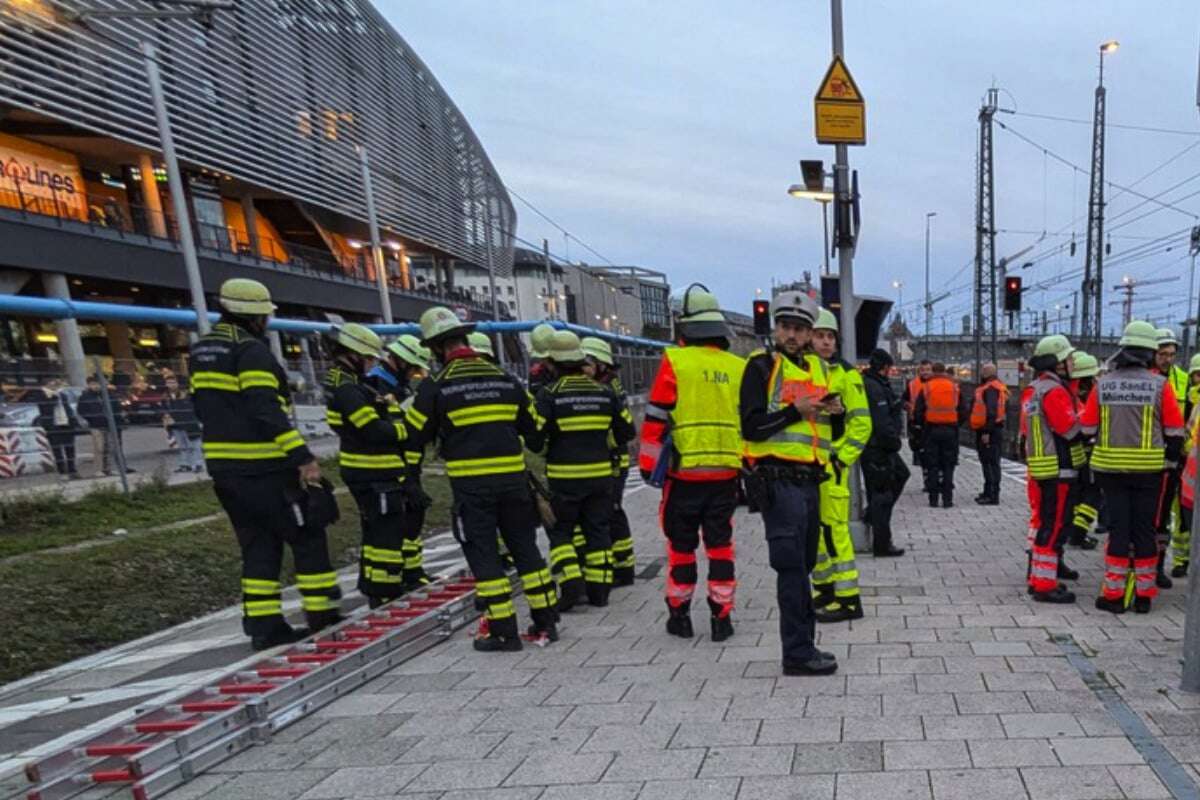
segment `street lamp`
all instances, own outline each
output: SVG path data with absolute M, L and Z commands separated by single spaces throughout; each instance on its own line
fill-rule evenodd
M 903 282 L 899 280 L 893 280 L 892 285 L 897 291 L 898 296 L 896 313 L 899 318 L 903 319 L 902 312 L 903 301 L 902 296 Z
M 823 231 L 823 274 L 827 276 L 830 272 L 829 257 L 830 251 L 828 221 L 828 207 L 835 197 L 832 192 L 822 189 L 811 189 L 802 184 L 792 184 L 788 190 L 788 194 L 796 198 L 805 198 L 814 200 L 822 205 Z
M 183 180 L 174 143 L 169 115 L 158 65 L 156 48 L 150 41 L 140 41 L 140 48 L 146 73 L 168 179 L 168 186 L 179 230 L 180 245 L 199 334 L 206 335 L 210 329 L 203 286 L 190 216 L 183 186 Z M 70 12 L 69 19 L 82 23 L 91 18 L 130 18 L 151 20 L 177 18 L 208 20 L 214 11 L 234 8 L 235 4 L 232 0 L 173 0 L 174 9 L 129 9 L 85 8 Z

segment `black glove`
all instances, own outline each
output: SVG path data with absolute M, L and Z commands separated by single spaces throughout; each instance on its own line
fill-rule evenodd
M 419 480 L 408 479 L 404 485 L 404 497 L 407 508 L 413 511 L 425 511 L 433 505 L 433 498 L 425 492 Z

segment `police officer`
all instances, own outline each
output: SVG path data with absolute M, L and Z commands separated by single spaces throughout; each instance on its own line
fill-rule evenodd
M 745 360 L 729 352 L 729 332 L 716 297 L 701 284 L 693 284 L 684 292 L 681 316 L 676 321 L 679 346 L 666 349 L 649 394 L 638 462 L 644 479 L 649 479 L 661 457 L 668 460 L 669 468 L 664 486 L 660 518 L 667 540 L 668 575 L 666 583 L 667 633 L 687 639 L 694 635 L 689 608 L 697 580 L 696 551 L 702 537 L 709 563 L 708 590 L 712 641 L 723 641 L 733 635 L 732 613 L 736 589 L 732 519 L 738 500 L 738 476 L 742 461 L 742 441 L 739 432 L 738 400 Z
M 976 436 L 976 449 L 982 468 L 984 485 L 982 493 L 974 499 L 976 503 L 982 505 L 999 505 L 999 498 L 1001 478 L 1001 448 L 1008 393 L 1007 386 L 998 379 L 996 364 L 986 362 L 980 369 L 981 382 L 975 391 L 970 416 L 970 425 Z
M 940 362 L 933 365 L 932 377 L 922 387 L 916 398 L 913 417 L 913 429 L 919 439 L 925 473 L 925 490 L 929 497 L 929 506 L 937 508 L 939 496 L 945 509 L 953 506 L 954 473 L 958 460 L 958 428 L 963 416 L 961 391 L 957 381 L 948 375 L 945 366 Z
M 1083 462 L 1082 431 L 1075 402 L 1057 369 L 1070 358 L 1072 348 L 1067 339 L 1059 334 L 1039 340 L 1030 364 L 1037 374 L 1025 409 L 1028 428 L 1026 461 L 1030 477 L 1038 486 L 1038 528 L 1031 548 L 1029 586 L 1033 599 L 1039 602 L 1065 604 L 1075 602 L 1075 594 L 1058 582 L 1059 578 L 1078 580 L 1078 573 L 1068 568 L 1061 560 L 1064 525 L 1074 501 L 1077 474 Z
M 861 375 L 855 367 L 838 357 L 838 320 L 831 310 L 820 308 L 813 329 L 811 345 L 814 352 L 807 356 L 810 371 L 826 373 L 826 383 L 840 386 L 840 400 L 845 412 L 832 418 L 832 452 L 827 465 L 828 479 L 820 484 L 821 533 L 816 563 L 811 576 L 817 608 L 816 617 L 819 622 L 830 623 L 863 618 L 853 543 L 849 527 L 850 499 L 849 481 L 851 468 L 859 459 L 871 436 L 871 416 Z
M 313 632 L 340 619 L 338 603 L 341 594 L 329 555 L 323 520 L 315 518 L 305 490 L 322 491 L 320 466 L 289 418 L 290 394 L 285 374 L 264 341 L 268 319 L 275 309 L 265 285 L 249 279 L 231 279 L 222 284 L 219 295 L 221 320 L 191 348 L 191 387 L 196 413 L 203 426 L 203 451 L 215 492 L 237 535 L 242 557 L 243 628 L 256 650 L 295 641 L 308 633 L 289 627 L 282 614 L 280 572 L 285 542 L 292 547 L 297 581 L 309 627 Z
M 552 497 L 556 525 L 550 530 L 552 567 L 555 552 L 570 549 L 575 558 L 583 558 L 582 583 L 574 579 L 559 584 L 559 610 L 567 610 L 578 602 L 584 588 L 590 605 L 605 607 L 613 581 L 613 557 L 610 524 L 612 513 L 613 471 L 612 448 L 626 446 L 635 433 L 630 413 L 614 390 L 583 374 L 585 359 L 578 336 L 570 331 L 557 331 L 551 341 L 549 354 L 558 378 L 539 392 L 536 399 L 538 415 L 543 419 L 546 439 L 546 473 Z M 581 553 L 575 550 L 573 540 L 577 524 L 584 541 Z
M 1156 571 L 1156 583 L 1159 588 L 1168 589 L 1173 585 L 1171 578 L 1166 575 L 1165 568 L 1166 551 L 1169 543 L 1178 533 L 1182 518 L 1179 508 L 1179 491 L 1183 465 L 1182 460 L 1177 463 L 1168 461 L 1162 476 L 1162 487 L 1155 513 L 1156 538 L 1159 556 Z M 1178 342 L 1173 331 L 1166 328 L 1156 329 L 1157 347 L 1152 370 L 1164 376 L 1174 392 L 1181 415 L 1186 407 L 1189 379 L 1187 373 L 1174 364 L 1178 348 Z
M 762 512 L 771 567 L 776 571 L 783 675 L 825 675 L 837 671 L 836 656 L 815 648 L 815 612 L 809 577 L 817 556 L 820 531 L 819 484 L 829 476 L 825 468 L 832 458 L 832 430 L 828 412 L 841 410 L 837 398 L 829 397 L 841 388 L 829 385 L 825 370 L 815 370 L 804 354 L 818 313 L 818 304 L 807 293 L 784 292 L 773 298 L 774 352 L 758 351 L 750 356 L 740 389 L 740 417 L 746 457 L 752 468 L 747 478 L 747 494 L 753 508 Z
M 898 557 L 904 554 L 904 549 L 894 546 L 891 520 L 893 508 L 911 474 L 900 454 L 903 411 L 903 401 L 896 397 L 887 375 L 895 360 L 886 350 L 876 349 L 871 354 L 863 380 L 872 420 L 871 437 L 861 459 L 864 486 L 867 494 L 867 505 L 865 516 L 872 530 L 874 557 Z
M 362 534 L 362 544 L 358 589 L 368 599 L 369 607 L 375 608 L 401 595 L 404 590 L 403 526 L 406 501 L 404 487 L 407 466 L 403 446 L 407 432 L 400 416 L 393 417 L 388 400 L 364 381 L 383 347 L 379 336 L 361 324 L 348 323 L 333 327 L 328 336 L 334 362 L 322 382 L 326 405 L 326 421 L 340 438 L 339 463 L 342 477 L 359 508 Z
M 442 366 L 438 372 L 422 381 L 405 416 L 410 435 L 418 446 L 437 440 L 453 492 L 453 528 L 475 579 L 477 595 L 486 606 L 483 626 L 473 645 L 478 651 L 516 651 L 522 649 L 509 579 L 506 575 L 497 544 L 497 530 L 512 554 L 534 621 L 528 635 L 544 641 L 557 640 L 556 591 L 536 542 L 537 514 L 525 476 L 524 444 L 535 450 L 542 448 L 543 433 L 532 399 L 516 379 L 480 357 L 466 343 L 473 326 L 460 321 L 450 309 L 435 306 L 423 312 L 420 321 L 423 343 L 432 349 Z
M 541 323 L 533 328 L 530 334 L 531 354 L 531 360 L 527 383 L 529 391 L 534 394 L 554 379 L 553 365 L 549 362 L 548 351 L 555 329 L 547 323 Z
M 610 437 L 616 471 L 612 496 L 613 512 L 610 525 L 613 554 L 613 569 L 614 587 L 633 586 L 635 565 L 634 546 L 629 520 L 623 506 L 624 493 L 631 462 L 628 446 L 620 446 Z M 584 368 L 584 373 L 595 380 L 610 387 L 617 395 L 624 409 L 628 407 L 627 397 L 618 374 L 620 366 L 614 359 L 611 347 L 606 341 L 597 337 L 584 337 L 581 341 L 581 348 L 587 358 Z
M 1099 541 L 1089 534 L 1092 526 L 1097 522 L 1102 501 L 1102 494 L 1086 458 L 1078 470 L 1077 489 L 1071 513 L 1071 527 L 1067 541 L 1070 545 L 1087 550 L 1095 549 Z M 1069 360 L 1068 373 L 1070 379 L 1068 387 L 1080 415 L 1086 406 L 1087 400 L 1094 389 L 1094 384 L 1099 371 L 1099 362 L 1095 357 L 1081 350 L 1075 350 Z M 1085 436 L 1084 445 L 1085 457 L 1090 457 L 1092 442 L 1090 438 Z
M 1090 464 L 1102 487 L 1111 525 L 1105 559 L 1105 576 L 1101 595 L 1096 601 L 1097 609 L 1123 614 L 1131 553 L 1135 588 L 1134 611 L 1147 614 L 1158 591 L 1155 580 L 1158 558 L 1155 540 L 1154 517 L 1166 464 L 1181 461 L 1185 423 L 1168 377 L 1151 370 L 1160 338 L 1151 324 L 1135 320 L 1125 327 L 1111 371 L 1099 378 L 1082 416 L 1083 429 L 1096 438 Z
M 406 409 L 412 403 L 414 382 L 428 373 L 431 366 L 431 353 L 415 335 L 403 334 L 385 347 L 379 364 L 370 370 L 364 382 L 385 398 L 388 412 L 393 419 L 403 419 Z M 424 450 L 406 441 L 405 449 L 406 473 L 403 483 L 404 497 L 403 523 L 401 529 L 403 559 L 403 591 L 407 592 L 430 583 L 430 578 L 424 569 L 422 532 L 427 511 L 433 500 L 424 490 L 421 481 Z

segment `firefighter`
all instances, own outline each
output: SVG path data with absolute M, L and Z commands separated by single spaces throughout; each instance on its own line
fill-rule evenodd
M 911 473 L 900 454 L 903 410 L 903 401 L 897 398 L 888 379 L 888 373 L 895 361 L 887 350 L 877 349 L 871 353 L 868 370 L 864 373 L 863 380 L 872 419 L 871 437 L 861 459 L 864 486 L 867 494 L 866 518 L 871 527 L 874 557 L 898 557 L 904 555 L 905 549 L 894 546 L 891 522 L 894 505 L 901 495 Z
M 917 375 L 908 382 L 905 389 L 904 406 L 908 428 L 908 440 L 912 456 L 912 465 L 921 466 L 924 473 L 924 462 L 921 451 L 921 442 L 913 423 L 917 397 L 921 394 L 924 385 L 933 377 L 933 362 L 928 359 L 922 359 L 919 363 L 917 369 Z
M 1070 358 L 1072 348 L 1067 339 L 1059 334 L 1039 340 L 1030 363 L 1036 374 L 1025 408 L 1027 429 L 1026 460 L 1030 478 L 1037 483 L 1038 526 L 1030 552 L 1029 589 L 1035 601 L 1064 604 L 1075 602 L 1075 594 L 1059 583 L 1057 579 L 1077 580 L 1079 574 L 1065 565 L 1061 557 L 1064 525 L 1073 502 L 1077 475 L 1083 461 L 1082 431 L 1074 400 L 1057 369 Z
M 548 359 L 548 349 L 555 330 L 552 326 L 546 323 L 542 323 L 533 328 L 530 334 L 531 354 L 531 359 L 527 382 L 528 390 L 535 395 L 539 389 L 551 382 L 554 378 L 553 366 Z
M 669 612 L 667 633 L 687 639 L 694 635 L 689 609 L 697 580 L 696 551 L 702 537 L 709 563 L 707 587 L 712 640 L 721 642 L 733 635 L 732 613 L 736 589 L 732 519 L 738 500 L 738 476 L 742 461 L 742 441 L 739 432 L 738 400 L 745 360 L 728 352 L 730 335 L 716 297 L 701 284 L 693 284 L 684 292 L 682 312 L 676 322 L 679 346 L 666 349 L 649 394 L 640 443 L 639 464 L 643 476 L 648 482 L 661 457 L 668 460 L 669 468 L 663 489 L 660 517 L 667 544 L 668 571 L 665 597 Z
M 944 508 L 953 507 L 954 471 L 958 461 L 958 429 L 963 417 L 961 390 L 956 380 L 949 376 L 944 365 L 940 362 L 933 365 L 931 378 L 923 384 L 915 402 L 913 418 L 913 427 L 920 443 L 925 474 L 925 491 L 928 495 L 930 507 L 938 507 L 939 496 Z
M 1155 524 L 1158 559 L 1156 570 L 1156 583 L 1159 589 L 1172 589 L 1173 583 L 1165 571 L 1167 548 L 1172 539 L 1178 536 L 1182 520 L 1179 508 L 1179 490 L 1183 463 L 1168 460 L 1162 476 L 1162 484 L 1155 512 Z M 1156 330 L 1157 343 L 1153 371 L 1164 376 L 1174 392 L 1181 417 L 1186 409 L 1189 381 L 1188 374 L 1174 364 L 1178 348 L 1178 340 L 1170 329 L 1162 328 Z
M 850 471 L 861 456 L 871 437 L 871 416 L 861 375 L 855 367 L 838 357 L 838 319 L 829 309 L 820 308 L 812 331 L 811 346 L 814 352 L 807 355 L 809 372 L 824 372 L 826 384 L 841 385 L 840 398 L 845 413 L 832 418 L 831 454 L 826 467 L 829 476 L 819 486 L 819 504 L 821 524 L 817 558 L 811 575 L 817 622 L 830 623 L 863 618 L 853 543 L 849 527 L 850 505 Z
M 437 440 L 453 493 L 452 527 L 476 581 L 476 592 L 487 609 L 474 648 L 486 652 L 522 650 L 510 583 L 499 554 L 497 539 L 498 530 L 515 562 L 533 620 L 529 635 L 541 642 L 557 641 L 556 590 L 536 543 L 537 514 L 527 481 L 523 448 L 540 449 L 543 437 L 533 400 L 516 379 L 478 356 L 466 343 L 473 326 L 459 320 L 451 310 L 434 306 L 421 315 L 422 344 L 431 348 L 442 367 L 418 386 L 415 398 L 406 413 L 407 427 L 416 447 Z
M 1067 541 L 1070 545 L 1087 550 L 1096 549 L 1099 540 L 1089 535 L 1092 526 L 1097 522 L 1102 501 L 1102 495 L 1088 462 L 1092 445 L 1090 437 L 1084 437 L 1084 463 L 1079 467 L 1075 500 L 1071 512 L 1071 527 Z M 1083 351 L 1077 350 L 1072 354 L 1068 367 L 1069 381 L 1068 388 L 1075 402 L 1077 412 L 1081 414 L 1094 387 L 1099 370 L 1099 362 L 1095 357 Z
M 1159 561 L 1155 539 L 1155 513 L 1162 487 L 1162 474 L 1168 463 L 1180 463 L 1183 451 L 1184 421 L 1169 378 L 1151 369 L 1160 346 L 1158 334 L 1150 323 L 1135 320 L 1126 326 L 1110 371 L 1100 378 L 1090 396 L 1082 418 L 1083 429 L 1096 437 L 1091 464 L 1103 491 L 1111 527 L 1107 545 L 1102 593 L 1096 600 L 1096 608 L 1118 614 L 1123 612 L 1131 555 L 1135 593 L 1134 611 L 1147 614 L 1158 589 L 1155 578 Z
M 583 373 L 586 358 L 577 335 L 568 331 L 555 332 L 548 356 L 553 361 L 558 379 L 540 391 L 536 399 L 538 413 L 543 420 L 546 443 L 546 473 L 553 501 L 555 524 L 550 532 L 552 568 L 556 550 L 583 559 L 582 587 L 577 579 L 559 584 L 559 610 L 566 610 L 577 604 L 584 589 L 590 606 L 605 607 L 613 581 L 613 546 L 610 530 L 612 508 L 614 447 L 626 447 L 635 433 L 631 414 L 615 391 Z M 578 551 L 573 542 L 577 524 L 584 541 Z
M 1172 538 L 1171 547 L 1173 557 L 1172 578 L 1181 578 L 1186 577 L 1189 565 L 1191 541 L 1192 509 L 1183 505 L 1182 498 L 1184 485 L 1181 480 L 1180 522 Z M 1196 428 L 1196 408 L 1200 401 L 1200 353 L 1192 356 L 1189 365 L 1189 386 L 1186 397 L 1184 418 L 1188 421 L 1189 430 L 1194 432 Z
M 372 609 L 403 595 L 405 578 L 404 528 L 406 500 L 405 481 L 407 469 L 404 446 L 406 432 L 399 406 L 391 404 L 364 380 L 382 349 L 382 342 L 377 334 L 359 323 L 347 323 L 333 328 L 327 336 L 334 361 L 322 383 L 326 404 L 326 420 L 341 440 L 338 459 L 342 478 L 360 510 L 362 543 L 358 588 Z
M 486 334 L 478 331 L 472 331 L 468 336 L 468 345 L 478 356 L 491 363 L 496 364 L 497 360 L 490 337 Z
M 1001 449 L 1008 394 L 1008 387 L 998 379 L 996 364 L 987 362 L 980 369 L 981 382 L 975 391 L 970 414 L 970 425 L 976 436 L 976 447 L 983 473 L 983 491 L 974 501 L 981 505 L 999 505 L 999 498 L 1001 479 Z
M 610 437 L 616 474 L 615 473 L 612 500 L 613 512 L 610 525 L 613 553 L 613 586 L 618 587 L 632 586 L 634 582 L 635 559 L 633 538 L 628 518 L 623 506 L 624 493 L 631 462 L 628 446 L 619 446 Z M 581 341 L 581 348 L 587 358 L 584 368 L 584 373 L 595 380 L 610 387 L 618 395 L 623 407 L 628 408 L 627 396 L 618 374 L 620 366 L 614 359 L 611 347 L 606 341 L 597 337 L 584 337 Z
M 309 627 L 313 632 L 339 620 L 340 589 L 330 561 L 323 521 L 316 512 L 309 493 L 323 490 L 320 466 L 289 418 L 290 394 L 285 374 L 264 341 L 268 319 L 276 308 L 265 285 L 249 279 L 231 279 L 223 283 L 218 294 L 222 317 L 191 349 L 191 388 L 197 416 L 203 426 L 203 452 L 217 498 L 230 519 L 242 553 L 243 628 L 257 650 L 295 641 L 308 633 L 287 625 L 282 612 L 280 573 L 285 542 L 292 548 L 297 582 Z
M 747 495 L 752 510 L 762 512 L 770 565 L 776 574 L 783 675 L 826 675 L 837 671 L 836 657 L 815 647 L 815 612 L 809 577 L 817 557 L 820 534 L 819 485 L 829 477 L 827 466 L 833 458 L 831 412 L 842 411 L 837 395 L 843 387 L 829 383 L 830 375 L 804 356 L 819 311 L 816 301 L 803 292 L 790 291 L 778 294 L 773 301 L 774 352 L 758 351 L 750 356 L 740 390 L 740 420 L 749 470 L 746 476 Z
M 416 381 L 428 374 L 431 368 L 432 353 L 414 335 L 404 334 L 386 346 L 381 361 L 368 375 L 366 382 L 387 398 L 389 411 L 395 419 L 402 419 L 413 398 L 413 391 Z M 422 535 L 426 513 L 434 501 L 424 490 L 421 480 L 424 452 L 423 448 L 406 445 L 405 456 L 407 468 L 404 484 L 405 492 L 404 523 L 402 529 L 404 561 L 404 577 L 403 590 L 407 592 L 430 583 L 431 579 L 424 569 L 424 552 Z

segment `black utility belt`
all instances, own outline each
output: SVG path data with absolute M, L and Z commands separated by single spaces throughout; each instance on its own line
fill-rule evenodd
M 783 465 L 779 464 L 759 464 L 749 470 L 749 474 L 760 479 L 772 481 L 786 481 L 802 483 L 821 483 L 829 478 L 829 474 L 823 465 L 812 463 Z

